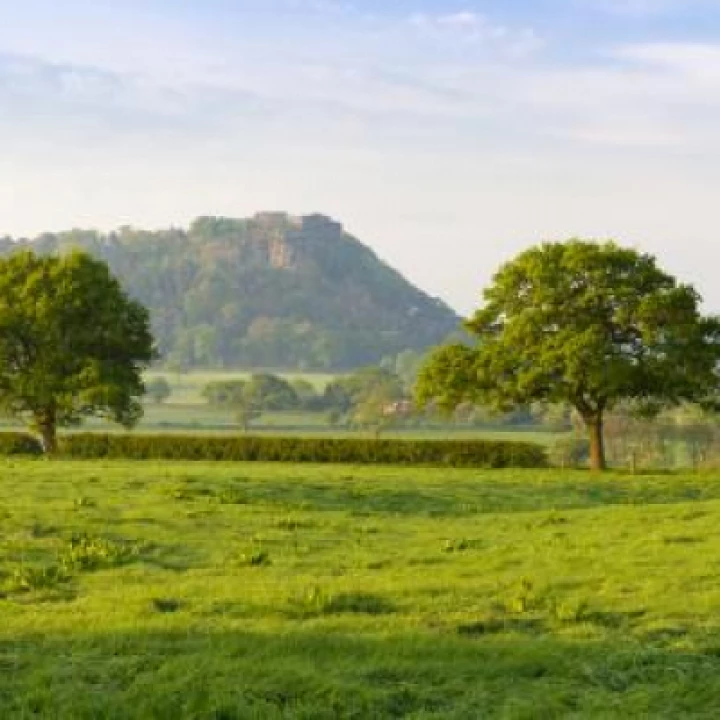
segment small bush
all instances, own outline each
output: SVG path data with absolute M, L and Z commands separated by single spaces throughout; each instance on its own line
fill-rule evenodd
M 149 460 L 291 462 L 420 465 L 460 467 L 485 467 L 492 468 L 515 467 L 546 467 L 548 463 L 545 449 L 540 445 L 524 442 L 470 440 L 466 441 L 382 440 L 335 438 L 270 437 L 230 437 L 179 435 L 108 435 L 85 433 L 63 437 L 61 452 L 65 457 L 83 459 L 111 458 Z

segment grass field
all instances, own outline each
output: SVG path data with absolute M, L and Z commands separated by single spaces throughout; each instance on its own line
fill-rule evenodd
M 720 710 L 720 479 L 719 475 L 593 476 L 581 473 L 297 466 L 4 461 L 0 468 L 0 718 L 393 718 L 718 717 Z

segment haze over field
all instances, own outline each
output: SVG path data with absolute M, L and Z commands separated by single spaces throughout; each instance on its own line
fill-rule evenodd
M 611 236 L 659 255 L 661 265 L 697 286 L 713 309 L 720 307 L 720 290 L 713 279 L 719 252 L 714 212 L 720 173 L 720 39 L 720 4 L 715 0 L 464 0 L 341 0 L 127 0 L 121 3 L 104 0 L 0 0 L 0 234 L 25 235 L 77 226 L 108 229 L 124 224 L 151 227 L 186 224 L 197 215 L 247 216 L 259 210 L 281 209 L 300 214 L 318 211 L 342 219 L 350 231 L 418 285 L 465 314 L 478 303 L 479 290 L 499 263 L 542 238 Z

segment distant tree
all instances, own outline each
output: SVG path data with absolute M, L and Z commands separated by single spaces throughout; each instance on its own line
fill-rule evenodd
M 296 396 L 298 406 L 305 410 L 311 411 L 321 409 L 320 396 L 312 383 L 303 378 L 296 378 L 289 384 Z
M 394 372 L 378 367 L 370 366 L 339 379 L 338 384 L 347 397 L 349 418 L 354 425 L 371 429 L 377 437 L 380 432 L 396 422 L 398 415 L 395 411 L 395 404 L 406 397 L 402 380 Z
M 347 412 L 352 405 L 352 398 L 350 392 L 341 382 L 336 380 L 328 384 L 325 389 L 322 396 L 322 404 L 325 409 L 336 414 L 341 415 Z
M 166 378 L 159 376 L 146 383 L 145 393 L 154 403 L 161 404 L 171 396 L 172 391 L 171 387 Z
M 389 392 L 388 387 L 383 385 L 378 385 L 355 398 L 350 412 L 350 421 L 354 426 L 371 430 L 375 437 L 379 437 L 382 431 L 394 424 L 397 419 L 394 409 L 396 397 L 393 393 Z
M 250 426 L 252 420 L 256 419 L 262 415 L 262 411 L 255 407 L 250 399 L 246 398 L 242 398 L 232 408 L 236 419 L 244 432 L 247 432 Z
M 411 349 L 407 349 L 395 356 L 384 357 L 379 366 L 393 373 L 399 377 L 403 384 L 405 390 L 409 393 L 411 393 L 417 380 L 418 375 L 425 358 L 425 353 Z
M 248 429 L 251 421 L 261 415 L 261 410 L 254 401 L 249 390 L 251 383 L 241 380 L 232 380 L 228 381 L 214 381 L 206 385 L 202 392 L 203 397 L 213 406 L 231 412 L 244 431 Z
M 233 407 L 242 401 L 247 383 L 246 381 L 238 380 L 230 381 L 214 381 L 207 384 L 203 389 L 201 393 L 208 403 L 216 407 L 223 408 L 229 408 Z
M 485 304 L 466 325 L 479 340 L 476 348 L 458 345 L 439 348 L 421 372 L 418 393 L 420 402 L 435 399 L 448 408 L 468 399 L 491 403 L 504 408 L 536 402 L 569 403 L 577 410 L 587 428 L 592 469 L 606 468 L 603 426 L 606 412 L 625 399 L 650 416 L 664 406 L 690 401 L 716 407 L 720 353 L 720 319 L 700 315 L 698 293 L 657 268 L 654 258 L 613 244 L 575 240 L 565 243 L 550 243 L 527 250 L 501 268 L 484 294 Z
M 54 453 L 57 448 L 57 428 L 78 424 L 87 416 L 101 416 L 130 428 L 142 415 L 141 397 L 145 394 L 141 374 L 155 357 L 148 314 L 142 305 L 130 299 L 110 272 L 106 264 L 76 250 L 61 257 L 36 255 L 28 250 L 0 259 L 0 402 L 10 414 L 26 421 L 40 436 L 46 453 Z
M 203 390 L 202 394 L 209 403 L 217 407 L 228 409 L 234 413 L 243 427 L 247 429 L 250 421 L 258 417 L 264 412 L 280 411 L 293 409 L 297 407 L 298 401 L 297 395 L 289 383 L 282 378 L 269 374 L 255 374 L 247 381 L 217 381 L 209 383 Z
M 388 403 L 406 397 L 402 381 L 394 372 L 378 366 L 370 366 L 346 375 L 341 376 L 326 386 L 323 396 L 323 403 L 327 409 L 334 409 L 344 413 L 348 413 L 371 397 L 384 397 Z
M 254 374 L 244 389 L 244 395 L 253 406 L 262 411 L 282 411 L 295 409 L 298 404 L 298 396 L 290 383 L 280 377 L 270 374 Z

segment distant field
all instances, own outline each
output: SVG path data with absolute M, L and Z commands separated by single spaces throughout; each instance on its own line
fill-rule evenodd
M 208 406 L 201 393 L 206 384 L 213 381 L 248 379 L 251 373 L 242 371 L 202 371 L 183 373 L 173 373 L 157 371 L 146 374 L 146 379 L 150 380 L 158 376 L 165 377 L 171 386 L 172 394 L 168 401 L 160 405 L 149 402 L 145 404 L 145 414 L 139 426 L 140 432 L 238 433 L 240 429 L 232 412 Z M 286 412 L 266 413 L 252 422 L 251 432 L 290 435 L 312 435 L 321 434 L 332 436 L 373 434 L 327 424 L 327 414 L 292 411 Z M 383 437 L 429 438 L 479 438 L 516 440 L 521 439 L 550 445 L 564 434 L 524 429 L 504 429 L 466 428 L 450 425 L 424 428 L 390 429 L 383 431 Z M 337 376 L 327 374 L 277 373 L 290 380 L 300 378 L 310 381 L 320 391 Z M 89 429 L 118 430 L 104 423 L 95 422 L 88 425 Z
M 0 462 L 0 718 L 313 718 L 712 718 L 720 716 L 720 476 L 592 476 L 581 473 L 208 464 Z

